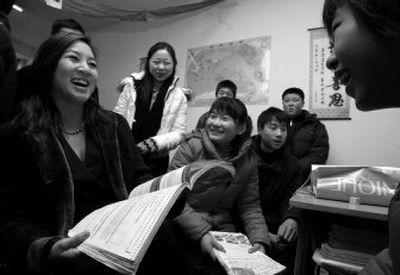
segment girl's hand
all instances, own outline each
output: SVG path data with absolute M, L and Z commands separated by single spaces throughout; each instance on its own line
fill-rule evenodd
M 248 252 L 251 253 L 255 253 L 253 252 L 259 251 L 265 254 L 265 250 L 264 246 L 260 243 L 254 243 L 252 247 L 250 248 Z
M 205 253 L 209 254 L 213 260 L 216 260 L 216 256 L 213 250 L 213 248 L 225 253 L 226 252 L 222 245 L 218 243 L 215 239 L 211 234 L 207 233 L 201 238 L 200 242 L 201 250 Z

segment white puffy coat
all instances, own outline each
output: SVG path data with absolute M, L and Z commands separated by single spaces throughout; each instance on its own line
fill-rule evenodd
M 150 137 L 155 141 L 160 152 L 166 152 L 175 148 L 179 145 L 184 138 L 186 131 L 187 99 L 181 88 L 176 85 L 179 78 L 176 76 L 171 86 L 169 87 L 166 95 L 160 127 L 156 135 L 157 136 Z M 134 73 L 130 76 L 122 80 L 116 89 L 121 93 L 114 109 L 114 112 L 118 113 L 125 117 L 131 128 L 133 123 L 135 120 L 135 112 L 136 108 L 135 103 L 137 96 L 137 92 L 135 88 L 134 81 L 139 80 L 144 76 L 144 72 Z

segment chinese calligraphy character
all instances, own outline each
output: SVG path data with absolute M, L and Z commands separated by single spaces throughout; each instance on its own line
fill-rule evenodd
M 333 93 L 335 94 L 330 95 L 331 101 L 328 106 L 330 107 L 332 105 L 336 107 L 342 107 L 344 102 L 344 100 L 342 98 L 342 94 L 338 93 Z

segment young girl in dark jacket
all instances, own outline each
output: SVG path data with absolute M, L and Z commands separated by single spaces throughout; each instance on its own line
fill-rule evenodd
M 236 209 L 245 230 L 253 246 L 251 251 L 259 251 L 265 252 L 264 245 L 270 246 L 267 227 L 260 206 L 258 188 L 258 175 L 255 161 L 250 149 L 251 143 L 250 134 L 246 127 L 247 113 L 245 105 L 238 99 L 224 97 L 216 100 L 211 107 L 205 128 L 198 132 L 192 133 L 178 149 L 170 164 L 169 169 L 172 170 L 198 160 L 204 160 L 211 159 L 224 160 L 232 164 L 236 171 L 236 175 L 232 182 L 212 182 L 194 187 L 188 195 L 187 201 L 184 211 L 174 220 L 184 236 L 182 243 L 190 259 L 191 263 L 199 274 L 217 274 L 221 272 L 215 261 L 210 260 L 215 258 L 213 248 L 222 249 L 208 232 L 212 230 L 219 231 L 236 231 L 237 229 L 232 219 L 232 210 Z M 209 256 L 204 256 L 201 251 L 205 252 Z

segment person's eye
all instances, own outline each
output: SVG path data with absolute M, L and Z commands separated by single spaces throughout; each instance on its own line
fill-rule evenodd
M 74 62 L 78 62 L 79 60 L 78 56 L 74 55 L 69 55 L 66 57 Z
M 89 61 L 88 64 L 91 68 L 97 68 L 97 62 L 95 61 Z

